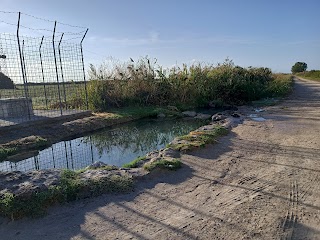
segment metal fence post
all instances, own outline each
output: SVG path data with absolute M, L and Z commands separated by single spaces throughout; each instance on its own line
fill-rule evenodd
M 57 23 L 55 20 L 53 35 L 52 40 L 53 46 L 54 60 L 55 64 L 56 78 L 57 83 L 58 91 L 59 102 L 60 114 L 63 115 L 62 108 L 61 96 L 60 92 L 59 77 L 57 63 L 56 57 L 55 44 L 55 37 L 56 23 Z
M 63 69 L 61 55 L 60 47 L 61 43 L 64 33 L 62 33 L 58 46 L 58 51 L 60 63 L 61 75 L 62 79 L 63 93 L 64 95 L 65 107 L 67 111 L 67 103 L 66 94 L 65 85 L 64 78 Z
M 83 54 L 83 49 L 82 44 L 85 37 L 89 29 L 87 27 L 87 29 L 80 43 L 81 55 L 82 64 L 83 76 L 85 88 L 86 107 L 87 111 L 89 109 L 88 102 L 88 98 L 87 87 L 85 73 L 84 59 Z
M 20 39 L 19 35 L 20 23 L 21 12 L 19 12 L 18 17 L 17 31 L 16 35 L 17 35 L 18 48 L 20 60 L 20 65 L 22 76 L 23 81 L 24 85 L 24 94 L 28 105 L 28 98 L 29 100 L 27 85 L 26 77 L 25 73 L 24 62 L 22 53 L 21 48 Z M 30 110 L 28 106 L 27 105 L 28 109 L 28 117 L 29 121 L 31 117 L 30 114 Z
M 44 74 L 43 65 L 41 50 L 41 49 L 43 42 L 44 36 L 42 36 L 42 37 L 39 49 L 40 59 L 41 68 L 42 76 L 43 84 L 44 88 L 45 100 L 46 108 L 48 111 L 48 102 L 46 89 L 45 82 Z

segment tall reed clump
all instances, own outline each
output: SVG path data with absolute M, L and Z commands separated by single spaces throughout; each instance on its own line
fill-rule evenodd
M 182 67 L 175 67 L 165 70 L 157 64 L 156 60 L 151 61 L 147 56 L 135 62 L 131 59 L 129 62 L 122 64 L 118 63 L 108 64 L 103 64 L 98 67 L 90 65 L 89 74 L 91 80 L 88 85 L 89 104 L 91 109 L 98 111 L 103 111 L 109 108 L 117 107 L 136 106 L 149 106 L 147 105 L 160 106 L 170 105 L 196 107 L 206 105 L 213 100 L 218 100 L 226 103 L 235 104 L 241 104 L 266 97 L 282 96 L 290 90 L 292 80 L 290 75 L 274 75 L 269 68 L 243 68 L 234 64 L 231 60 L 227 59 L 221 64 L 215 65 L 194 64 L 188 67 L 185 63 Z

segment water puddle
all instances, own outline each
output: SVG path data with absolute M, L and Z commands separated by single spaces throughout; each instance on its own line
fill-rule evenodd
M 256 114 L 250 114 L 249 117 L 253 120 L 258 122 L 262 122 L 267 120 L 266 119 Z
M 129 123 L 112 128 L 104 129 L 98 132 L 93 133 L 87 136 L 81 137 L 68 141 L 61 141 L 39 152 L 29 152 L 33 156 L 17 162 L 5 161 L 0 163 L 0 171 L 25 171 L 55 168 L 60 168 L 77 170 L 85 167 L 96 161 L 101 161 L 111 165 L 121 166 L 125 163 L 127 163 L 139 156 L 142 156 L 151 151 L 162 148 L 177 136 L 183 135 L 205 124 L 203 121 L 165 120 L 140 120 L 140 121 Z

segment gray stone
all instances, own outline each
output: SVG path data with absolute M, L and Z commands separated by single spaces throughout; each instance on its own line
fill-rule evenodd
M 160 113 L 156 116 L 159 118 L 165 118 L 167 116 L 163 113 Z
M 194 117 L 198 114 L 194 111 L 185 111 L 181 113 L 184 114 L 182 115 L 189 117 Z
M 146 159 L 149 159 L 154 158 L 159 156 L 159 151 L 157 150 L 150 152 L 146 154 Z
M 95 162 L 85 168 L 88 169 L 95 169 L 105 167 L 109 165 L 100 161 L 96 161 L 98 162 Z
M 199 113 L 193 118 L 197 119 L 206 120 L 211 118 L 211 115 L 207 114 Z
M 230 115 L 235 118 L 240 118 L 240 115 L 237 113 L 235 112 Z
M 226 116 L 221 114 L 222 113 L 218 113 L 212 116 L 212 121 L 219 121 L 223 120 L 227 118 Z

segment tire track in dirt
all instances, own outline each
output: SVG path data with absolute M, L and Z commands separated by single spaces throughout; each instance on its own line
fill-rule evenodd
M 282 227 L 284 234 L 282 238 L 284 240 L 291 240 L 294 232 L 295 225 L 297 221 L 298 215 L 297 217 L 298 212 L 299 202 L 299 194 L 297 181 L 296 180 L 291 183 L 291 187 L 289 193 L 289 200 L 290 198 L 289 204 L 289 208 L 283 222 Z

